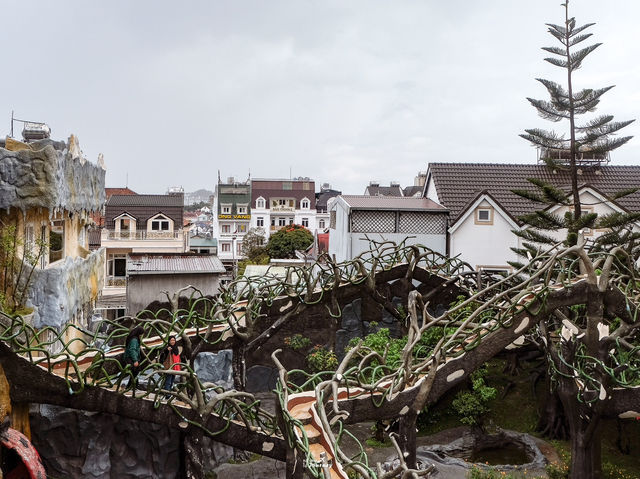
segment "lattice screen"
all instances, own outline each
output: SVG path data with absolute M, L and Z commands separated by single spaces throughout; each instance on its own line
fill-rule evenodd
M 356 211 L 358 210 L 352 212 L 351 221 L 351 232 L 370 233 L 391 233 L 395 232 L 395 212 L 381 211 Z
M 401 212 L 399 220 L 399 233 L 433 234 L 445 234 L 447 224 L 445 215 L 422 212 Z

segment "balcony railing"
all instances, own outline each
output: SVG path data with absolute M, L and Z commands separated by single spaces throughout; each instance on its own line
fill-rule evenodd
M 182 238 L 182 231 L 150 231 L 142 230 L 140 231 L 108 231 L 106 239 L 111 240 L 125 240 L 129 241 L 134 240 L 177 240 Z
M 126 287 L 127 283 L 127 281 L 126 277 L 107 276 L 105 279 L 105 286 L 110 287 Z

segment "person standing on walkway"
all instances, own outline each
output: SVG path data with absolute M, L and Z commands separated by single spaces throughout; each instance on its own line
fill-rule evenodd
M 131 330 L 127 337 L 125 342 L 124 363 L 131 366 L 131 373 L 134 391 L 137 384 L 137 377 L 140 371 L 141 355 L 141 337 L 144 331 L 142 326 L 138 326 Z
M 160 357 L 160 361 L 163 365 L 165 370 L 171 370 L 180 371 L 181 369 L 180 363 L 184 362 L 179 346 L 176 343 L 176 336 L 170 336 L 167 344 Z M 178 380 L 174 374 L 166 374 L 163 389 L 169 391 Z

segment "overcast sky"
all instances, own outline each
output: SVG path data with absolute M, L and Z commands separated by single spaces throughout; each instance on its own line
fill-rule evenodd
M 545 98 L 546 90 L 533 78 L 540 77 L 563 81 L 562 71 L 547 64 L 541 47 L 556 45 L 543 24 L 564 22 L 560 0 L 284 1 L 62 1 L 1 0 L 3 45 L 0 105 L 1 135 L 9 133 L 11 110 L 16 117 L 49 123 L 56 140 L 75 132 L 86 155 L 93 162 L 103 152 L 107 169 L 106 186 L 128 186 L 140 193 L 164 193 L 169 186 L 183 186 L 186 191 L 214 187 L 219 169 L 223 178 L 307 176 L 350 194 L 362 194 L 369 180 L 400 181 L 404 187 L 430 162 L 536 162 L 535 150 L 517 136 L 526 128 L 552 126 L 537 116 L 525 97 Z M 575 76 L 576 88 L 616 85 L 601 101 L 599 112 L 614 114 L 617 120 L 640 118 L 640 3 L 636 0 L 570 0 L 571 12 L 580 24 L 595 22 L 593 40 L 605 44 L 590 55 Z M 616 164 L 640 164 L 640 120 L 623 131 L 636 137 L 611 156 Z

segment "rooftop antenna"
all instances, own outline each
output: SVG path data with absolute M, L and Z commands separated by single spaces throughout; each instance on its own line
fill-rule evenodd
M 126 179 L 125 188 L 128 188 L 128 172 L 126 172 Z
M 292 169 L 290 165 L 290 181 L 292 177 Z

